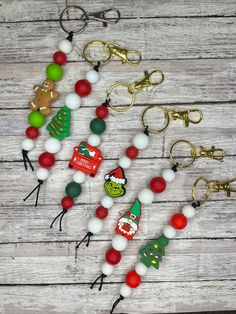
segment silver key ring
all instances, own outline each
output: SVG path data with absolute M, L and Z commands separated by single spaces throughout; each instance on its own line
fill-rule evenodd
M 85 17 L 80 20 L 84 21 L 84 25 L 79 29 L 77 30 L 73 30 L 73 33 L 76 34 L 81 33 L 86 29 L 88 22 L 88 20 L 89 18 L 87 13 L 82 7 L 78 6 L 68 6 L 61 12 L 59 20 L 61 28 L 67 33 L 70 34 L 71 30 L 72 29 L 68 30 L 65 26 L 63 18 L 69 11 L 73 9 L 76 10 L 80 11 L 82 14 L 81 13 L 82 18 L 83 16 Z M 67 20 L 68 22 L 68 19 Z

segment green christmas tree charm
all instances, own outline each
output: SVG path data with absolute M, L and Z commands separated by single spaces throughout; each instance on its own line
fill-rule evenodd
M 70 110 L 67 106 L 63 106 L 52 119 L 46 127 L 46 129 L 52 137 L 62 140 L 64 138 L 69 137 L 70 133 Z
M 156 268 L 157 269 L 159 268 L 159 264 L 162 260 L 162 258 L 165 254 L 165 247 L 168 245 L 169 241 L 164 235 L 160 235 L 157 240 L 152 241 L 139 251 L 140 259 L 141 262 L 148 268 L 152 266 Z

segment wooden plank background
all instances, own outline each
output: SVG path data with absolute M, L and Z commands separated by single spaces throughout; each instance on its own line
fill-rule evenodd
M 43 187 L 38 208 L 34 208 L 32 199 L 24 205 L 22 199 L 36 181 L 32 172 L 25 173 L 21 160 L 20 145 L 26 125 L 27 103 L 33 94 L 32 85 L 41 82 L 44 77 L 44 69 L 49 62 L 59 40 L 66 36 L 59 26 L 58 17 L 64 6 L 64 0 L 0 0 L 0 88 L 1 132 L 0 143 L 1 191 L 0 206 L 0 312 L 5 314 L 96 313 L 108 313 L 124 275 L 136 261 L 137 249 L 160 232 L 172 214 L 191 199 L 190 186 L 199 175 L 207 175 L 211 178 L 224 179 L 235 177 L 236 133 L 236 90 L 235 85 L 236 63 L 236 0 L 230 0 L 174 0 L 83 1 L 78 3 L 91 12 L 105 8 L 116 7 L 121 11 L 122 19 L 118 24 L 104 28 L 98 23 L 92 22 L 84 33 L 74 37 L 75 48 L 69 59 L 64 79 L 57 85 L 62 97 L 54 106 L 54 112 L 62 105 L 65 95 L 72 90 L 74 82 L 83 76 L 89 65 L 81 58 L 84 44 L 93 39 L 118 42 L 122 46 L 141 50 L 144 61 L 136 68 L 122 67 L 118 59 L 101 68 L 101 78 L 90 97 L 83 101 L 82 107 L 73 117 L 71 138 L 63 143 L 63 149 L 58 155 L 58 161 L 49 180 Z M 227 200 L 223 193 L 213 195 L 208 203 L 201 208 L 189 226 L 172 241 L 159 270 L 150 271 L 139 288 L 134 291 L 132 299 L 125 299 L 115 312 L 141 314 L 236 310 L 236 218 L 235 193 Z M 65 185 L 71 179 L 71 170 L 66 168 L 74 146 L 88 135 L 88 124 L 94 114 L 95 107 L 104 100 L 106 90 L 115 81 L 131 81 L 142 78 L 144 70 L 161 69 L 165 75 L 165 83 L 160 87 L 142 91 L 137 98 L 137 105 L 127 114 L 116 114 L 112 112 L 107 124 L 108 131 L 103 137 L 102 149 L 105 159 L 97 177 L 87 181 L 73 211 L 65 216 L 63 233 L 48 228 L 51 220 L 60 210 L 59 201 Z M 223 163 L 210 160 L 201 160 L 189 169 L 179 171 L 175 182 L 150 205 L 145 207 L 140 232 L 124 254 L 124 259 L 104 286 L 102 293 L 89 289 L 89 284 L 98 272 L 103 258 L 104 251 L 108 247 L 118 215 L 128 208 L 137 191 L 146 184 L 154 172 L 158 175 L 162 169 L 169 166 L 168 149 L 171 142 L 182 138 L 191 140 L 194 144 L 213 145 L 226 149 L 226 157 Z M 176 121 L 162 134 L 150 136 L 150 149 L 142 152 L 127 173 L 129 178 L 127 195 L 115 205 L 101 235 L 94 237 L 90 248 L 79 250 L 79 256 L 75 260 L 74 249 L 76 243 L 86 231 L 86 220 L 92 215 L 103 194 L 102 182 L 104 174 L 115 165 L 124 148 L 129 144 L 131 138 L 141 127 L 140 115 L 146 106 L 152 104 L 161 104 L 168 108 L 200 108 L 205 116 L 201 124 L 184 129 L 180 121 Z M 43 141 L 47 136 L 45 130 L 31 157 L 35 164 L 39 153 L 43 148 Z M 117 101 L 121 104 L 128 104 L 129 98 L 125 94 Z

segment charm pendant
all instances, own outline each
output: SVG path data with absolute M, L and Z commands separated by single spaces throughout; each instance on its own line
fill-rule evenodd
M 124 186 L 127 182 L 127 178 L 126 180 L 125 175 L 123 168 L 119 166 L 119 167 L 116 168 L 112 170 L 107 174 L 105 175 L 105 179 L 104 188 L 108 196 L 113 197 L 121 197 L 126 194 L 126 190 Z
M 59 109 L 57 113 L 52 119 L 46 127 L 46 129 L 52 137 L 62 140 L 64 138 L 69 137 L 70 133 L 70 118 L 71 114 L 70 113 L 70 109 L 66 106 L 65 106 L 60 109 Z

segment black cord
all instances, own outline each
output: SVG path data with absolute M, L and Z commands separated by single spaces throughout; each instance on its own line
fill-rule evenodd
M 73 31 L 72 31 L 70 32 L 69 33 L 69 34 L 67 38 L 65 38 L 71 42 L 72 42 L 73 38 Z
M 79 247 L 86 239 L 87 238 L 86 248 L 87 246 L 88 248 L 90 241 L 90 240 L 93 235 L 93 233 L 91 232 L 87 232 L 87 233 L 81 241 L 76 245 L 76 249 L 80 248 Z
M 33 165 L 32 164 L 28 156 L 28 151 L 27 151 L 23 149 L 22 151 L 23 159 L 25 170 L 28 170 L 27 163 L 27 161 L 32 171 L 34 171 Z
M 101 279 L 100 285 L 98 290 L 101 291 L 103 284 L 104 277 L 105 278 L 108 276 L 106 275 L 102 273 L 102 274 L 97 277 L 95 281 L 94 281 L 90 287 L 90 289 L 93 289 L 95 284 L 96 284 L 99 279 Z
M 177 172 L 177 169 L 179 164 L 177 163 L 172 166 L 172 170 L 175 172 Z
M 120 297 L 113 303 L 112 310 L 111 308 L 110 314 L 112 314 L 114 310 L 120 301 L 124 300 L 124 297 L 120 295 Z
M 200 201 L 197 201 L 197 203 L 193 202 L 192 204 L 192 208 L 193 206 L 195 208 L 200 206 L 201 205 Z
M 52 228 L 54 223 L 55 223 L 56 220 L 60 217 L 59 227 L 59 231 L 62 231 L 62 221 L 63 217 L 67 211 L 67 209 L 64 209 L 63 207 L 63 209 L 53 220 L 50 226 L 50 228 Z
M 148 136 L 149 136 L 149 133 L 148 126 L 145 126 L 144 134 Z
M 43 180 L 38 179 L 40 180 L 38 180 L 38 185 L 22 200 L 26 201 L 37 189 L 36 201 L 35 202 L 35 207 L 37 207 L 39 194 L 41 185 L 43 184 Z
M 99 68 L 101 64 L 101 63 L 102 62 L 98 61 L 97 65 L 94 66 L 94 70 L 98 72 L 99 72 Z

